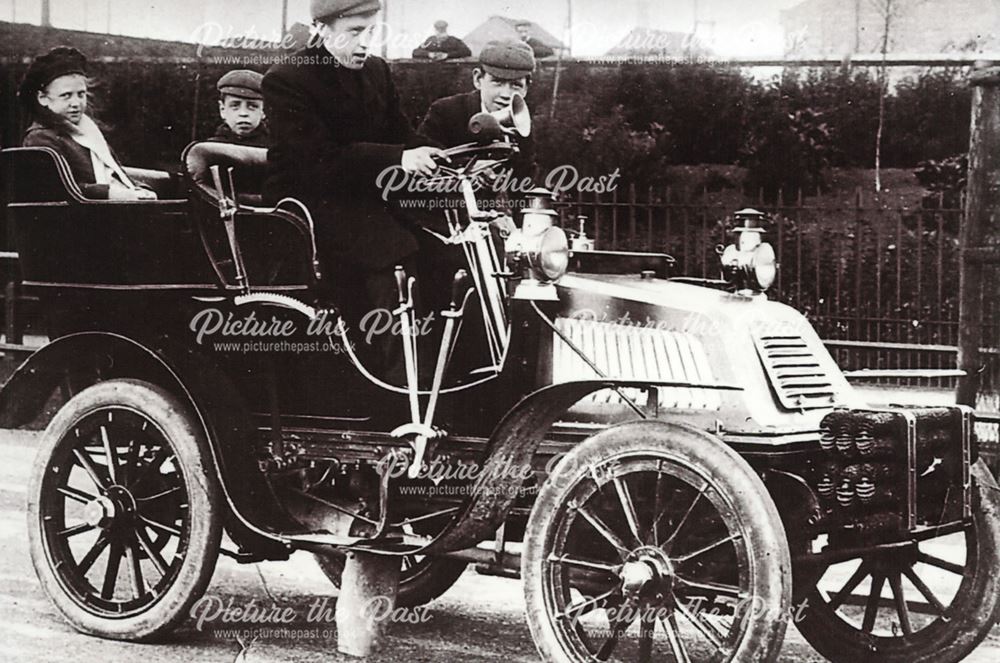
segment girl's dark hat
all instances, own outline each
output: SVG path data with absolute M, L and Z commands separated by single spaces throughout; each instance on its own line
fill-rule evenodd
M 26 72 L 19 89 L 19 95 L 24 103 L 35 98 L 36 93 L 58 77 L 70 74 L 87 75 L 87 58 L 78 50 L 71 47 L 59 46 L 46 53 L 35 58 Z

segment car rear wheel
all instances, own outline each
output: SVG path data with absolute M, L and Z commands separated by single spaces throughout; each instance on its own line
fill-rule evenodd
M 158 386 L 137 380 L 112 380 L 88 387 L 68 401 L 47 427 L 30 476 L 27 503 L 29 543 L 33 565 L 45 593 L 74 628 L 90 635 L 123 640 L 151 640 L 168 632 L 186 616 L 191 605 L 204 593 L 216 565 L 222 529 L 220 492 L 212 471 L 205 438 L 186 404 Z

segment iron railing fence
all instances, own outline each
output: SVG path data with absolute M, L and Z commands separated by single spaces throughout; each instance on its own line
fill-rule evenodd
M 874 377 L 874 384 L 954 390 L 958 332 L 960 251 L 957 237 L 963 210 L 944 206 L 944 198 L 925 200 L 922 206 L 909 207 L 881 203 L 858 190 L 848 204 L 826 205 L 806 202 L 801 192 L 792 203 L 767 203 L 755 196 L 748 203 L 768 214 L 765 239 L 774 246 L 780 266 L 777 281 L 768 295 L 805 313 L 845 371 L 906 369 L 926 372 L 905 377 Z M 578 214 L 588 217 L 584 227 L 599 249 L 654 251 L 674 256 L 678 275 L 719 278 L 718 246 L 732 243 L 733 210 L 709 201 L 708 192 L 693 196 L 667 188 L 639 191 L 632 187 L 602 195 L 585 195 L 562 201 L 566 228 L 576 231 Z M 982 390 L 977 410 L 1000 412 L 1000 298 L 997 294 L 1000 270 L 993 279 L 986 279 L 979 300 L 984 334 Z M 789 199 L 779 193 L 778 201 Z

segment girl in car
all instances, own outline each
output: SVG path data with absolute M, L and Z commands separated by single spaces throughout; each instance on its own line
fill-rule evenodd
M 79 50 L 67 47 L 58 47 L 34 59 L 26 73 L 19 90 L 19 97 L 32 123 L 27 130 L 23 142 L 23 147 L 50 147 L 65 158 L 80 189 L 87 198 L 121 200 L 151 200 L 156 198 L 155 193 L 133 182 L 112 152 L 100 128 L 87 113 L 88 92 L 87 59 Z

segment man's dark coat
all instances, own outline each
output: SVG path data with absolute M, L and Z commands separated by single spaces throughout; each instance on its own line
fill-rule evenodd
M 361 70 L 351 70 L 337 65 L 332 56 L 321 46 L 295 53 L 296 62 L 277 64 L 266 73 L 262 85 L 272 142 L 268 154 L 269 174 L 265 184 L 265 201 L 272 203 L 287 195 L 301 199 L 309 208 L 314 218 L 320 255 L 329 270 L 336 272 L 356 266 L 369 270 L 386 269 L 417 250 L 416 240 L 399 213 L 390 209 L 376 183 L 381 172 L 400 164 L 403 150 L 429 143 L 416 133 L 400 109 L 399 98 L 386 61 L 370 56 Z
M 432 35 L 425 40 L 420 46 L 413 50 L 412 57 L 418 59 L 429 59 L 432 52 L 438 52 L 445 53 L 448 59 L 454 59 L 467 57 L 471 56 L 471 51 L 464 41 L 456 37 L 449 35 L 442 36 L 436 35 Z

